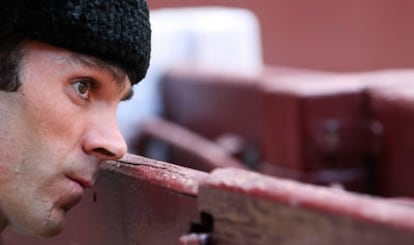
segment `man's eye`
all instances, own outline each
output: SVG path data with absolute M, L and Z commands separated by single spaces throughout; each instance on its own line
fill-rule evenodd
M 82 97 L 83 99 L 87 99 L 89 98 L 90 86 L 91 86 L 89 82 L 85 81 L 78 81 L 74 83 L 72 85 L 75 89 L 78 95 Z

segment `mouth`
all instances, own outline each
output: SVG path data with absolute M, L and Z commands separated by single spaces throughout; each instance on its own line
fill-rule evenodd
M 81 178 L 82 177 L 67 176 L 70 180 L 76 183 L 84 189 L 85 189 L 89 188 L 93 186 L 94 182 L 93 180 Z
M 94 184 L 92 183 L 94 182 L 79 178 L 75 178 L 67 176 L 67 177 L 69 181 L 68 187 L 69 185 L 69 194 L 62 198 L 61 203 L 61 208 L 66 212 L 67 212 L 72 208 L 78 203 L 79 203 L 84 193 L 85 189 L 90 187 Z

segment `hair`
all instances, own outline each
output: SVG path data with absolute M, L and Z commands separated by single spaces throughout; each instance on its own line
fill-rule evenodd
M 149 8 L 146 0 L 95 0 L 91 1 L 81 0 L 37 0 L 33 1 L 13 0 L 0 0 L 0 52 L 1 66 L 0 76 L 4 79 L 0 81 L 0 89 L 18 89 L 18 83 L 14 85 L 10 82 L 18 78 L 17 74 L 9 74 L 17 69 L 7 72 L 8 68 L 18 68 L 19 55 L 20 46 L 11 42 L 1 42 L 2 40 L 11 37 L 17 37 L 42 42 L 78 53 L 94 57 L 100 60 L 115 64 L 127 74 L 133 86 L 144 78 L 150 63 L 151 43 L 151 28 L 149 18 Z M 3 73 L 7 76 L 3 78 Z
M 20 64 L 22 59 L 24 55 L 24 47 L 25 41 L 24 39 L 12 37 L 6 39 L 0 40 L 0 91 L 11 92 L 15 92 L 19 89 L 21 85 L 20 76 Z

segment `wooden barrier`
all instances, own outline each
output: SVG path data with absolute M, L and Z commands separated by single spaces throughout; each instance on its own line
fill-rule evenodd
M 348 190 L 384 196 L 402 197 L 414 195 L 410 188 L 414 183 L 414 171 L 406 171 L 411 165 L 411 128 L 414 93 L 406 93 L 413 90 L 414 70 L 387 70 L 351 73 L 337 73 L 278 67 L 267 67 L 260 74 L 244 75 L 233 73 L 216 72 L 178 67 L 171 70 L 166 74 L 162 84 L 165 118 L 171 122 L 214 142 L 224 135 L 229 135 L 243 143 L 238 155 L 231 155 L 251 169 L 274 176 L 294 179 L 308 183 L 324 185 L 339 185 Z M 181 152 L 180 158 L 167 158 L 163 160 L 181 164 L 185 154 Z M 394 92 L 401 95 L 401 99 L 396 98 Z M 197 165 L 187 165 L 192 168 L 198 168 Z
M 414 209 L 411 203 L 403 204 L 386 199 L 352 193 L 332 188 L 316 186 L 268 176 L 250 171 L 231 168 L 223 168 L 215 170 L 210 174 L 133 155 L 127 155 L 123 160 L 104 163 L 95 187 L 89 191 L 81 203 L 68 214 L 68 221 L 64 230 L 58 237 L 46 239 L 37 239 L 19 235 L 8 231 L 3 234 L 2 244 L 21 244 L 104 245 L 117 244 L 128 245 L 137 244 L 166 245 L 182 243 L 186 234 L 192 231 L 191 237 L 200 238 L 207 237 L 211 244 L 373 244 L 414 244 Z
M 2 244 L 7 245 L 33 244 L 52 245 L 97 245 L 176 244 L 178 237 L 189 230 L 190 222 L 199 220 L 199 213 L 197 209 L 197 197 L 199 182 L 206 177 L 206 173 L 137 156 L 128 155 L 121 162 L 107 162 L 102 165 L 96 185 L 86 193 L 81 202 L 67 214 L 67 223 L 62 233 L 55 238 L 40 239 L 19 235 L 7 230 L 2 237 Z

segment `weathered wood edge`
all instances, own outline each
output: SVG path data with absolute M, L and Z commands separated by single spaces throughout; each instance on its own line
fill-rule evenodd
M 389 226 L 414 232 L 414 206 L 398 204 L 393 202 L 388 199 L 349 192 L 331 188 L 306 184 L 281 178 L 271 177 L 245 170 L 225 168 L 227 169 L 218 169 L 212 172 L 209 177 L 205 179 L 201 185 L 207 188 L 215 188 L 232 192 L 247 194 L 252 198 L 256 198 L 295 207 L 343 216 L 348 216 L 354 219 L 375 224 Z
M 201 181 L 208 177 L 207 173 L 173 164 L 155 160 L 132 154 L 127 154 L 122 159 L 115 161 L 107 161 L 101 164 L 101 170 L 118 172 L 135 178 L 143 180 L 158 186 L 167 188 L 168 190 L 177 192 L 188 195 L 196 196 L 198 193 L 198 188 Z

